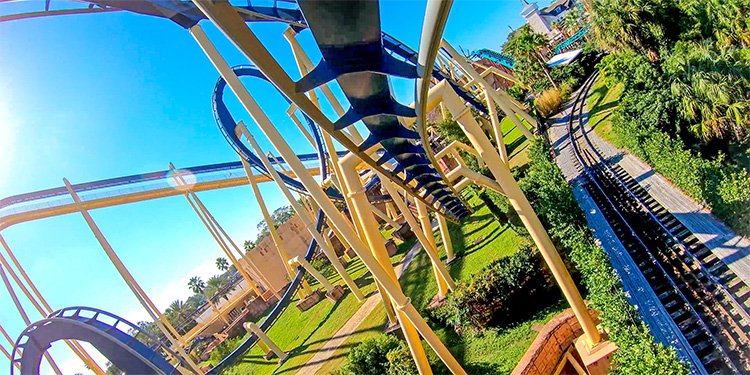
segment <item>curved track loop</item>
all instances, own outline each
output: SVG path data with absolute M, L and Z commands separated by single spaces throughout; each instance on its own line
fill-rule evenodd
M 589 138 L 582 121 L 583 101 L 595 79 L 595 75 L 588 80 L 580 91 L 572 110 L 568 126 L 573 151 L 589 182 L 586 187 L 628 251 L 647 279 L 658 298 L 679 328 L 700 361 L 698 372 L 707 372 L 713 374 L 750 373 L 747 326 L 750 321 L 744 304 L 739 302 L 724 284 L 737 284 L 736 278 L 718 258 L 710 268 L 690 250 L 701 246 L 683 239 L 691 236 L 688 230 L 645 192 L 636 192 L 641 186 L 618 166 L 612 167 Z M 723 269 L 721 279 L 713 275 L 711 269 Z M 577 107 L 578 126 L 573 127 Z
M 20 374 L 25 375 L 38 374 L 43 354 L 54 342 L 67 339 L 87 342 L 92 345 L 117 367 L 127 373 L 138 374 L 179 374 L 178 370 L 162 356 L 162 352 L 173 358 L 178 358 L 172 350 L 161 345 L 159 341 L 142 330 L 136 325 L 118 316 L 99 309 L 79 306 L 74 306 L 52 312 L 47 318 L 32 324 L 23 331 L 15 343 L 11 365 L 11 374 L 14 374 L 15 364 L 20 364 Z M 138 339 L 139 337 L 145 337 L 158 344 L 149 347 Z

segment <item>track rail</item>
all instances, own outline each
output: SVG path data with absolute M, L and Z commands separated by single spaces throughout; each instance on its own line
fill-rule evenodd
M 610 166 L 607 160 L 591 141 L 583 125 L 583 104 L 589 90 L 595 79 L 595 74 L 583 85 L 572 107 L 568 129 L 574 154 L 586 178 L 584 186 L 590 193 L 617 235 L 700 360 L 705 372 L 713 374 L 750 373 L 750 358 L 748 330 L 748 286 L 737 276 L 670 213 L 646 192 L 628 173 L 618 166 Z

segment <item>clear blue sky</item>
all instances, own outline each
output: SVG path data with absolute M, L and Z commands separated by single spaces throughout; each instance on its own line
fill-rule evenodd
M 237 160 L 235 155 L 218 130 L 212 116 L 210 98 L 218 75 L 186 30 L 167 20 L 123 12 L 93 15 L 69 16 L 0 23 L 0 193 L 0 197 L 60 186 L 64 176 L 76 183 L 166 169 L 169 161 L 183 167 Z M 185 281 L 194 274 L 206 278 L 216 272 L 212 261 L 222 254 L 183 198 L 178 197 L 92 211 L 92 215 L 131 272 L 162 309 L 172 300 L 189 296 Z M 145 314 L 117 274 L 79 214 L 16 225 L 2 233 L 54 309 L 77 304 L 98 307 L 136 321 L 145 318 Z M 510 28 L 522 25 L 520 0 L 456 1 L 444 35 L 451 43 L 466 49 L 499 48 Z M 260 214 L 248 186 L 200 194 L 201 198 L 238 243 L 254 237 Z M 416 50 L 425 6 L 424 1 L 383 1 L 381 5 L 383 29 Z M 289 48 L 281 36 L 284 26 L 277 24 L 258 24 L 251 26 L 289 72 L 296 72 Z M 283 100 L 269 88 L 250 86 L 266 111 L 284 129 L 294 129 L 289 120 L 285 120 Z M 0 323 L 15 337 L 24 326 L 4 288 L 0 290 Z M 206 21 L 203 25 L 232 65 L 248 62 Z M 52 350 L 70 373 L 83 369 L 58 343 Z M 277 189 L 269 183 L 261 188 L 272 209 L 285 203 Z M 398 96 L 405 104 L 411 102 L 413 82 L 399 82 L 394 84 Z M 288 140 L 299 152 L 313 152 L 298 132 L 290 130 Z M 230 103 L 237 119 L 248 119 L 235 103 Z M 305 47 L 311 47 L 309 30 L 303 37 Z M 317 62 L 318 50 L 306 48 Z M 27 302 L 32 320 L 39 319 Z M 8 369 L 5 360 L 0 358 L 0 369 Z

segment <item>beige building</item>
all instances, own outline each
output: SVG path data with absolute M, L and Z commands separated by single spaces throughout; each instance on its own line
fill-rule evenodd
M 268 281 L 271 285 L 270 287 L 277 291 L 282 290 L 290 281 L 285 267 L 270 235 L 263 239 L 251 250 L 245 253 L 245 258 L 252 262 Z M 285 251 L 290 258 L 297 256 L 304 256 L 312 237 L 303 224 L 298 215 L 295 215 L 276 229 L 281 237 Z M 263 278 L 256 278 L 257 282 L 264 286 Z

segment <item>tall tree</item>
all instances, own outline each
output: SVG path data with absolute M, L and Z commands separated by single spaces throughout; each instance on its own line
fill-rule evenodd
M 217 268 L 221 271 L 225 271 L 229 268 L 229 264 L 226 258 L 221 257 L 217 257 L 215 263 Z
M 188 283 L 188 287 L 193 291 L 193 293 L 199 294 L 203 293 L 206 287 L 206 283 L 199 277 L 197 276 L 193 276 L 195 277 L 191 277 Z
M 165 311 L 165 315 L 172 325 L 177 325 L 184 321 L 189 314 L 188 310 L 189 306 L 182 301 L 178 299 L 170 304 Z
M 594 3 L 591 22 L 592 34 L 597 44 L 602 48 L 612 51 L 630 50 L 646 54 L 651 61 L 657 61 L 660 57 L 660 49 L 670 46 L 676 40 L 680 30 L 679 26 L 680 12 L 675 0 L 599 0 Z
M 535 65 L 530 69 L 536 69 L 541 70 L 554 88 L 558 87 L 556 83 L 551 76 L 543 54 L 543 49 L 549 47 L 547 39 L 542 34 L 534 33 L 528 24 L 515 31 L 509 38 L 503 47 L 503 51 L 515 57 L 517 62 L 523 64 L 523 63 Z M 525 83 L 530 84 L 530 82 Z

